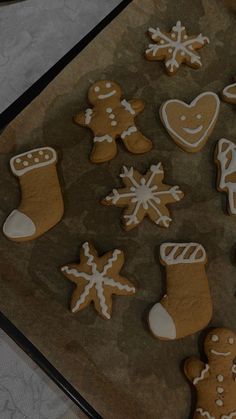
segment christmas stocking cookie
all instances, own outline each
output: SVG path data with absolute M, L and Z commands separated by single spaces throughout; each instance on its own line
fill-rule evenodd
M 221 192 L 226 192 L 228 196 L 227 208 L 230 215 L 236 215 L 236 145 L 230 141 L 226 139 L 220 139 L 217 144 L 215 153 L 215 157 L 218 168 L 217 183 L 217 189 Z
M 111 319 L 112 303 L 112 294 L 121 295 L 131 295 L 136 292 L 135 287 L 127 279 L 120 275 L 120 271 L 124 263 L 124 253 L 118 249 L 108 252 L 100 257 L 98 255 L 94 247 L 87 242 L 83 244 L 80 253 L 80 263 L 67 264 L 61 268 L 62 273 L 71 281 L 75 283 L 76 287 L 73 293 L 71 304 L 71 310 L 74 313 L 83 309 L 93 301 L 96 309 L 101 316 L 105 319 Z
M 193 419 L 232 419 L 236 418 L 236 365 L 233 363 L 236 356 L 236 334 L 230 330 L 222 328 L 216 328 L 209 332 L 205 340 L 204 347 L 208 362 L 206 364 L 196 358 L 190 358 L 185 361 L 184 370 L 187 377 L 196 389 L 197 395 L 197 401 Z
M 21 190 L 21 202 L 18 208 L 13 210 L 6 220 L 3 226 L 3 231 L 7 238 L 16 241 L 26 241 L 34 239 L 38 237 L 50 229 L 62 219 L 64 208 L 63 201 L 59 182 L 56 169 L 57 155 L 55 150 L 50 147 L 43 147 L 20 154 L 14 157 L 10 160 L 10 164 L 13 174 L 19 178 Z
M 234 77 L 235 83 L 229 85 L 225 87 L 222 93 L 222 97 L 225 102 L 233 104 L 236 104 L 236 77 Z
M 212 304 L 208 281 L 205 270 L 205 265 L 207 261 L 205 250 L 200 244 L 194 243 L 166 243 L 161 245 L 160 252 L 160 261 L 166 267 L 167 283 L 167 290 L 166 294 L 159 303 L 155 304 L 150 311 L 148 320 L 150 329 L 154 336 L 164 340 L 178 339 L 194 333 L 204 328 L 210 321 L 212 314 Z
M 85 112 L 81 112 L 75 116 L 74 120 L 77 124 L 88 127 L 93 131 L 94 137 L 94 144 L 90 160 L 94 163 L 100 163 L 108 161 L 114 158 L 117 153 L 116 139 L 121 138 L 126 148 L 132 153 L 137 154 L 144 153 L 151 150 L 152 146 L 152 142 L 148 139 L 140 132 L 135 123 L 135 118 L 144 108 L 144 104 L 142 100 L 135 99 L 128 101 L 121 99 L 122 93 L 120 86 L 116 83 L 112 81 L 105 80 L 103 81 L 98 81 L 90 87 L 88 95 L 89 102 L 93 105 L 93 108 L 88 108 Z

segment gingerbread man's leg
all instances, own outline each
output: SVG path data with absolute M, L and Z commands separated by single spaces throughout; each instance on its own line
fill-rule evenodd
M 141 154 L 150 151 L 152 148 L 152 144 L 151 140 L 147 139 L 138 129 L 135 125 L 132 125 L 122 132 L 121 137 L 122 140 L 127 149 L 132 153 L 137 154 Z
M 95 136 L 94 139 L 94 144 L 90 158 L 93 163 L 102 163 L 108 161 L 112 159 L 116 156 L 117 152 L 117 147 L 115 139 L 110 135 L 105 135 L 101 136 Z

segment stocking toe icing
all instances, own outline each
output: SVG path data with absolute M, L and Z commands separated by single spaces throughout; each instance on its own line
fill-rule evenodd
M 149 313 L 149 326 L 152 333 L 157 337 L 167 339 L 175 339 L 176 337 L 176 328 L 172 318 L 163 306 L 159 303 L 156 303 L 152 308 Z
M 18 238 L 29 237 L 34 235 L 36 230 L 36 228 L 34 224 L 30 218 L 28 216 L 21 212 L 17 210 L 13 210 L 6 220 L 3 227 L 3 231 L 6 236 L 11 239 Z

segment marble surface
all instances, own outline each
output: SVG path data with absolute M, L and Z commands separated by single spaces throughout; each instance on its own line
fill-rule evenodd
M 0 113 L 4 110 L 38 79 L 80 40 L 116 6 L 122 1 L 119 0 L 26 0 L 18 2 L 8 2 L 0 3 L 0 82 L 1 89 L 0 100 Z
M 0 232 L 0 309 L 19 328 L 106 419 L 181 419 L 189 417 L 191 410 L 191 390 L 181 367 L 183 360 L 190 356 L 199 356 L 202 332 L 176 341 L 164 342 L 153 338 L 147 327 L 147 314 L 154 303 L 160 300 L 165 292 L 166 274 L 159 262 L 159 246 L 165 242 L 200 242 L 205 248 L 208 256 L 207 273 L 211 289 L 214 311 L 210 326 L 235 328 L 236 309 L 235 298 L 236 285 L 235 218 L 226 215 L 226 196 L 216 190 L 216 168 L 213 158 L 216 143 L 222 136 L 236 142 L 235 107 L 222 102 L 218 121 L 209 140 L 202 150 L 196 154 L 184 153 L 171 139 L 159 119 L 158 109 L 165 100 L 176 98 L 189 102 L 202 92 L 209 90 L 219 94 L 226 85 L 232 82 L 236 66 L 236 15 L 219 0 L 134 0 L 74 61 L 6 128 L 0 138 L 0 190 L 2 198 L 0 202 L 0 222 L 1 226 L 13 208 L 17 208 L 20 198 L 19 182 L 9 170 L 9 159 L 15 154 L 48 144 L 56 148 L 59 156 L 58 170 L 65 203 L 65 215 L 58 225 L 34 242 L 22 243 L 9 242 Z M 153 141 L 154 147 L 150 153 L 138 156 L 128 153 L 120 143 L 118 156 L 111 162 L 99 165 L 92 164 L 89 159 L 93 136 L 89 130 L 75 125 L 71 120 L 77 112 L 88 107 L 87 92 L 90 85 L 101 78 L 113 79 L 121 85 L 126 99 L 141 98 L 147 103 L 144 110 L 137 118 L 137 124 L 145 135 Z M 112 319 L 106 322 L 96 314 L 92 304 L 81 312 L 74 314 L 69 311 L 69 304 L 74 285 L 65 279 L 58 267 L 78 260 L 80 246 L 87 240 L 93 242 L 99 253 L 116 248 L 124 250 L 126 258 L 122 273 L 136 285 L 138 290 L 135 296 L 114 298 Z M 146 220 L 137 228 L 127 233 L 121 228 L 119 208 L 101 206 L 100 202 L 113 188 L 121 186 L 119 175 L 122 165 L 133 166 L 144 172 L 151 164 L 163 162 L 166 183 L 180 186 L 186 197 L 172 207 L 173 222 L 169 229 L 163 229 Z M 149 63 L 142 56 L 149 40 L 146 34 L 147 28 L 159 26 L 168 31 L 179 18 L 192 34 L 202 33 L 210 38 L 210 43 L 200 51 L 203 65 L 199 71 L 183 66 L 174 77 L 167 76 L 160 62 Z
M 1 329 L 0 332 L 0 419 L 80 419 L 86 417 L 79 410 L 59 389 L 48 377 Z

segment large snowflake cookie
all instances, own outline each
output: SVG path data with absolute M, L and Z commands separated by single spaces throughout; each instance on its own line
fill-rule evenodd
M 150 151 L 152 147 L 152 142 L 141 133 L 135 123 L 135 118 L 144 108 L 144 102 L 139 99 L 135 99 L 128 101 L 122 98 L 122 92 L 120 86 L 113 81 L 105 80 L 95 82 L 90 88 L 88 94 L 89 101 L 93 106 L 93 108 L 89 108 L 82 112 L 76 115 L 74 119 L 77 124 L 90 128 L 93 132 L 94 136 L 93 140 L 94 144 L 90 158 L 93 163 L 100 163 L 108 161 L 114 158 L 117 153 L 117 149 L 116 138 L 121 138 L 125 146 L 131 153 L 138 154 Z
M 149 28 L 148 33 L 154 44 L 149 44 L 148 48 L 145 53 L 146 59 L 152 61 L 156 61 L 163 60 L 165 63 L 165 67 L 169 75 L 174 75 L 178 70 L 181 64 L 184 63 L 193 68 L 200 68 L 202 65 L 200 56 L 195 52 L 206 44 L 209 43 L 209 39 L 201 34 L 197 36 L 188 36 L 185 27 L 181 25 L 181 21 L 177 21 L 176 25 L 172 27 L 171 32 L 163 32 L 158 28 Z
M 236 366 L 233 361 L 236 357 L 236 334 L 231 330 L 223 328 L 218 328 L 210 330 L 205 339 L 204 346 L 205 353 L 208 359 L 207 364 L 195 357 L 188 358 L 185 362 L 184 370 L 187 377 L 196 389 L 197 395 L 196 405 L 193 417 L 193 419 L 236 419 Z
M 72 312 L 76 312 L 83 309 L 93 301 L 96 309 L 101 316 L 106 319 L 111 319 L 112 303 L 112 294 L 121 295 L 131 295 L 135 293 L 135 287 L 127 279 L 120 275 L 120 271 L 124 263 L 124 254 L 121 250 L 115 249 L 114 251 L 110 251 L 99 257 L 94 247 L 87 242 L 82 245 L 80 253 L 80 263 L 67 264 L 61 268 L 62 273 L 70 280 L 76 284 L 76 287 L 72 295 L 71 308 Z
M 147 216 L 158 225 L 168 228 L 172 220 L 168 209 L 167 204 L 179 201 L 183 198 L 184 194 L 179 188 L 179 186 L 170 186 L 163 183 L 164 172 L 161 162 L 156 165 L 152 165 L 144 176 L 132 167 L 128 169 L 124 165 L 123 171 L 120 175 L 126 188 L 117 189 L 113 189 L 112 193 L 101 202 L 106 205 L 114 205 L 118 207 L 126 207 L 123 216 L 123 225 L 126 231 L 129 231 L 141 223 L 145 216 Z
M 221 192 L 226 192 L 228 195 L 228 200 L 227 207 L 229 215 L 236 215 L 236 145 L 230 141 L 223 138 L 218 141 L 215 152 L 215 159 L 218 167 L 217 182 L 217 189 Z
M 185 151 L 194 153 L 200 150 L 205 144 L 214 129 L 219 114 L 220 104 L 219 96 L 212 92 L 204 92 L 195 98 L 189 105 L 184 102 L 176 99 L 171 99 L 163 103 L 160 109 L 160 117 L 166 129 L 177 145 Z
M 235 83 L 229 85 L 225 87 L 222 93 L 222 97 L 224 101 L 232 104 L 236 104 L 236 77 L 234 77 Z

